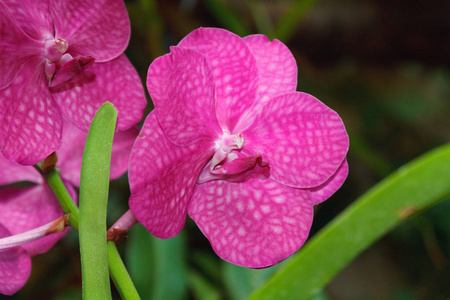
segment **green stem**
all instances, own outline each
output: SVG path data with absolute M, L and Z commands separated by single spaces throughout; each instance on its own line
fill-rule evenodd
M 83 299 L 111 299 L 111 295 L 108 265 L 107 243 L 106 238 L 106 216 L 109 186 L 109 178 L 112 146 L 117 118 L 117 111 L 111 103 L 106 102 L 98 110 L 91 124 L 86 141 L 84 150 L 81 170 L 79 208 L 80 212 L 79 231 L 80 249 L 82 272 Z
M 107 247 L 108 252 L 109 268 L 111 276 L 116 287 L 120 294 L 123 299 L 128 299 L 132 300 L 136 299 L 140 299 L 136 289 L 129 275 L 119 254 L 114 242 L 109 241 Z
M 79 212 L 78 208 L 64 185 L 58 172 L 55 168 L 54 168 L 42 174 L 44 178 L 56 197 L 59 203 L 65 214 L 70 214 L 69 218 L 67 221 L 70 226 L 76 230 L 78 230 L 79 224 Z

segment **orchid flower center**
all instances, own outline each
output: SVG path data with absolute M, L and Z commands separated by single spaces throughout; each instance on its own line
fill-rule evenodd
M 211 163 L 211 171 L 215 169 L 218 165 L 226 160 L 230 161 L 238 157 L 237 155 L 231 151 L 241 149 L 244 145 L 244 137 L 241 133 L 237 134 L 232 134 L 225 130 L 221 137 L 215 143 L 215 153 L 212 158 Z
M 72 60 L 72 56 L 66 52 L 69 46 L 68 42 L 64 39 L 59 37 L 55 39 L 54 38 L 48 39 L 44 42 L 44 57 L 46 58 L 45 65 L 45 73 L 47 78 L 50 83 L 56 71 L 56 68 L 66 63 L 71 60 Z

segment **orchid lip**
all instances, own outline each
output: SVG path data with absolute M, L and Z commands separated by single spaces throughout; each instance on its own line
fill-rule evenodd
M 218 167 L 220 163 L 227 159 L 234 159 L 235 157 L 229 155 L 233 150 L 237 150 L 242 149 L 245 143 L 244 137 L 242 133 L 236 134 L 232 134 L 225 130 L 219 140 L 215 141 L 215 149 L 216 151 L 211 160 L 211 171 Z

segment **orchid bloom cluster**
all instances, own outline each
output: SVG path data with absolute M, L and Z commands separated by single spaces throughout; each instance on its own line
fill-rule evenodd
M 56 151 L 58 158 L 57 167 L 68 192 L 76 202 L 80 179 L 81 159 L 87 132 L 95 113 L 102 103 L 110 100 L 118 111 L 117 130 L 113 146 L 110 178 L 117 178 L 129 169 L 130 209 L 117 223 L 134 224 L 135 217 L 156 237 L 169 238 L 178 234 L 184 226 L 187 214 L 193 219 L 221 258 L 237 265 L 254 268 L 264 268 L 284 260 L 300 248 L 308 237 L 313 218 L 313 206 L 329 198 L 344 182 L 348 173 L 346 158 L 349 141 L 343 122 L 337 113 L 309 94 L 297 92 L 297 66 L 293 55 L 284 44 L 261 35 L 253 35 L 242 38 L 226 30 L 214 28 L 201 28 L 192 32 L 167 54 L 155 60 L 148 69 L 147 86 L 156 109 L 148 115 L 140 132 L 133 126 L 141 119 L 146 102 L 142 86 L 137 73 L 123 53 L 130 36 L 130 24 L 123 0 L 0 0 L 0 238 L 19 237 L 25 232 L 36 234 L 32 240 L 9 247 L 0 247 L 0 293 L 11 295 L 24 285 L 30 274 L 32 256 L 48 251 L 67 231 L 65 227 L 52 231 L 47 231 L 63 214 L 57 199 L 38 171 L 30 165 L 36 164 Z
M 93 1 L 73 0 L 0 0 L 0 128 L 0 150 L 6 158 L 25 165 L 32 165 L 42 160 L 60 147 L 63 124 L 63 118 L 74 124 L 81 129 L 87 131 L 95 113 L 102 103 L 110 100 L 119 112 L 117 129 L 124 130 L 130 128 L 141 119 L 146 103 L 142 86 L 137 73 L 123 53 L 128 43 L 130 35 L 130 23 L 123 0 L 97 0 Z
M 0 187 L 0 238 L 19 234 L 39 227 L 63 216 L 63 212 L 57 200 L 39 172 L 33 166 L 24 166 L 0 156 L 0 186 L 4 185 L 5 187 Z M 44 253 L 51 249 L 55 243 L 67 233 L 68 228 L 64 232 L 51 234 L 21 246 L 4 251 L 0 251 L 0 293 L 7 294 L 13 294 L 24 285 L 28 278 L 31 270 L 30 257 Z M 76 188 L 80 186 L 80 173 L 83 150 L 87 133 L 65 121 L 62 145 L 57 153 L 58 159 L 56 166 L 61 172 L 62 180 L 73 199 L 77 200 Z M 112 153 L 110 179 L 116 179 L 126 172 L 128 167 L 128 160 L 131 149 L 138 132 L 138 128 L 134 127 L 126 131 L 116 133 Z M 30 182 L 32 186 L 20 187 L 11 185 L 18 182 Z
M 327 199 L 341 186 L 348 174 L 348 167 L 345 159 L 349 145 L 348 136 L 340 116 L 311 95 L 296 91 L 297 79 L 297 67 L 293 56 L 286 46 L 277 40 L 271 42 L 264 35 L 253 35 L 242 38 L 225 30 L 212 28 L 201 28 L 187 35 L 170 53 L 155 60 L 148 70 L 147 86 L 156 109 L 148 116 L 133 148 L 130 160 L 129 179 L 131 191 L 130 209 L 139 221 L 154 235 L 161 238 L 169 238 L 179 233 L 184 225 L 187 213 L 193 219 L 210 242 L 214 250 L 222 259 L 241 266 L 260 268 L 271 266 L 285 259 L 300 248 L 308 236 L 313 217 L 313 206 Z

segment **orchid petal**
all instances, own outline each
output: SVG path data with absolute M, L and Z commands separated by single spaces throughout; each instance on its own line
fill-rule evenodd
M 12 83 L 23 67 L 31 57 L 36 56 L 36 51 L 41 51 L 42 45 L 37 41 L 32 39 L 22 31 L 22 29 L 17 25 L 17 21 L 14 17 L 11 10 L 4 3 L 0 1 L 0 64 L 1 70 L 0 77 L 0 90 L 3 89 Z
M 61 171 L 61 175 L 65 180 L 78 187 L 80 186 L 80 176 L 83 151 L 87 135 L 87 133 L 79 129 L 69 122 L 65 121 L 63 130 L 62 147 L 57 151 L 58 159 L 57 166 Z M 130 129 L 125 131 L 116 132 L 113 143 L 112 150 L 110 172 L 110 179 L 116 179 L 126 172 L 131 149 L 139 131 L 136 126 Z
M 263 159 L 269 162 L 271 169 L 271 178 L 285 185 L 300 188 L 310 188 L 322 184 L 332 176 L 341 164 L 348 151 L 349 141 L 344 125 L 339 115 L 314 97 L 304 93 L 296 92 L 278 96 L 266 103 L 254 123 L 243 133 L 246 144 L 246 149 L 253 154 L 262 154 Z
M 147 86 L 155 106 L 156 115 L 167 138 L 176 145 L 185 146 L 203 139 L 216 139 L 221 131 L 216 119 L 214 103 L 214 80 L 206 60 L 201 54 L 194 50 L 172 47 L 170 53 L 155 60 L 149 68 L 147 79 Z
M 146 102 L 142 85 L 137 73 L 125 55 L 122 55 L 116 59 L 105 63 L 94 63 L 92 67 L 82 73 L 81 77 L 78 81 L 68 83 L 52 89 L 53 96 L 60 107 L 64 117 L 69 121 L 87 132 L 97 109 L 106 101 L 113 103 L 118 112 L 117 130 L 125 130 L 136 124 L 142 117 Z
M 0 148 L 7 159 L 13 160 L 25 165 L 31 165 L 40 161 L 59 148 L 61 141 L 61 115 L 58 107 L 52 98 L 47 86 L 44 72 L 41 72 L 38 59 L 34 59 L 26 64 L 16 79 L 9 87 L 0 91 L 0 125 L 2 129 L 0 132 Z
M 28 166 L 24 166 L 17 163 L 13 161 L 8 160 L 0 154 L 0 186 L 22 181 L 27 181 L 35 183 L 42 183 L 42 177 L 37 170 L 32 167 Z
M 4 251 L 0 251 L 0 293 L 6 295 L 12 295 L 24 286 L 30 275 L 31 271 L 31 261 L 30 257 L 23 248 L 17 247 Z M 12 234 L 0 223 L 0 238 L 7 237 Z
M 294 57 L 288 48 L 283 43 L 276 39 L 271 42 L 265 35 L 257 34 L 259 35 L 251 35 L 243 38 L 253 53 L 257 62 L 259 79 L 258 101 L 263 102 L 267 101 L 271 98 L 279 94 L 291 92 L 295 92 L 297 85 L 297 65 Z
M 347 160 L 344 160 L 341 165 L 333 175 L 324 183 L 319 186 L 310 189 L 314 206 L 326 200 L 330 197 L 342 186 L 346 179 L 349 171 Z
M 50 15 L 49 0 L 2 0 L 6 5 L 14 16 L 14 23 L 18 26 L 30 37 L 36 40 L 44 40 L 53 37 L 53 24 Z M 19 41 L 22 36 L 16 36 Z M 4 19 L 0 18 L 0 23 Z
M 151 113 L 147 118 L 133 148 L 130 159 L 129 179 L 131 194 L 129 205 L 133 214 L 155 237 L 168 238 L 175 236 L 183 227 L 186 219 L 188 202 L 191 196 L 199 174 L 208 158 L 212 156 L 212 143 L 203 141 L 184 148 L 176 146 L 166 139 L 163 132 L 156 119 L 155 114 Z
M 29 188 L 3 188 L 0 197 L 0 219 L 5 227 L 13 234 L 17 234 L 39 227 L 52 221 L 63 215 L 63 212 L 51 190 L 46 184 L 42 184 Z M 68 229 L 65 231 L 47 236 L 41 239 L 22 246 L 32 256 L 38 254 L 47 252 L 60 238 L 66 234 Z M 76 199 L 76 193 L 70 185 L 65 184 L 73 199 Z
M 252 178 L 246 181 L 233 183 L 225 181 L 213 181 L 197 185 L 188 209 L 189 216 L 193 219 L 210 242 L 215 252 L 223 259 L 237 265 L 254 268 L 261 268 L 271 266 L 285 259 L 299 249 L 307 239 L 313 218 L 313 209 L 310 191 L 291 188 L 278 183 L 268 178 Z
M 50 5 L 56 31 L 55 36 L 65 38 L 69 43 L 69 48 L 68 52 L 74 56 L 93 56 L 97 62 L 105 62 L 113 59 L 119 56 L 126 49 L 130 36 L 130 23 L 123 0 L 99 0 L 95 1 L 73 0 L 52 0 Z
M 255 58 L 245 42 L 238 36 L 230 32 L 223 29 L 213 28 L 200 28 L 187 35 L 178 45 L 177 47 L 195 49 L 205 56 L 212 71 L 214 78 L 216 97 L 216 110 L 218 122 L 223 128 L 231 132 L 235 129 L 245 112 L 251 108 L 255 102 L 258 88 L 258 70 Z

